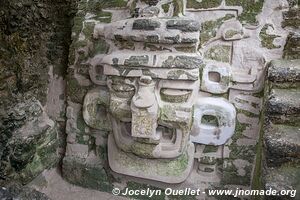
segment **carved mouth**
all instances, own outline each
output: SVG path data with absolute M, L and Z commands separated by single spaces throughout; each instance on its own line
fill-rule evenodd
M 132 137 L 135 141 L 143 143 L 153 144 L 157 144 L 161 143 L 166 144 L 172 144 L 174 145 L 176 141 L 176 129 L 174 128 L 169 128 L 165 126 L 159 125 L 158 126 L 156 129 L 157 137 L 158 135 L 157 140 L 145 138 L 136 138 L 131 136 L 131 122 L 120 122 L 121 124 L 122 129 L 121 134 L 122 134 L 127 137 Z
M 156 131 L 159 136 L 157 140 L 146 138 L 136 138 L 131 135 L 131 122 L 124 122 L 117 120 L 114 118 L 112 119 L 113 127 L 113 132 L 116 144 L 119 148 L 126 152 L 135 154 L 143 157 L 154 158 L 175 158 L 181 155 L 185 148 L 185 144 L 183 136 L 183 132 L 179 129 L 171 128 L 160 125 L 157 127 Z

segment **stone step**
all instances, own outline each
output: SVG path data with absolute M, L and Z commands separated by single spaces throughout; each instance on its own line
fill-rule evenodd
M 271 89 L 266 105 L 266 115 L 270 116 L 271 115 L 298 115 L 300 112 L 300 88 L 296 89 Z
M 275 190 L 279 192 L 285 190 L 285 191 L 289 190 L 289 195 L 283 196 L 282 195 L 270 196 L 265 199 L 283 200 L 296 199 L 300 199 L 300 193 L 295 191 L 300 191 L 300 166 L 298 165 L 292 165 L 288 164 L 277 168 L 267 168 L 264 170 L 264 174 L 263 178 L 265 190 Z
M 268 71 L 268 80 L 272 82 L 300 82 L 300 59 L 295 59 L 297 60 L 275 60 L 271 61 Z
M 300 163 L 300 127 L 295 126 L 279 125 L 271 124 L 266 127 L 264 138 L 265 149 L 267 164 L 269 166 L 278 166 L 286 162 L 291 161 Z

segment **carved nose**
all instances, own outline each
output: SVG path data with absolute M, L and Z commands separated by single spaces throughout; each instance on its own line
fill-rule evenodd
M 158 116 L 158 104 L 156 100 L 155 93 L 155 84 L 150 76 L 142 76 L 139 81 L 137 92 L 135 94 L 132 99 L 131 105 L 132 115 L 132 130 L 131 132 L 133 137 L 149 138 L 157 140 L 159 136 L 158 136 L 156 132 Z
M 136 106 L 138 108 L 148 108 L 152 106 L 156 101 L 154 91 L 154 87 L 155 87 L 151 77 L 149 76 L 142 76 L 139 81 L 138 91 L 136 93 L 132 101 L 135 107 Z

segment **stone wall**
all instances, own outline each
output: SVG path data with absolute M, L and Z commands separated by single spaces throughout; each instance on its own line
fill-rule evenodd
M 300 154 L 299 150 L 300 138 L 299 126 L 300 108 L 299 102 L 300 94 L 299 90 L 300 86 L 299 84 L 300 68 L 299 35 L 300 31 L 299 26 L 299 3 L 290 2 L 291 9 L 283 13 L 283 20 L 282 25 L 289 33 L 284 49 L 283 59 L 279 60 L 273 60 L 270 64 L 268 70 L 267 79 L 264 96 L 264 133 L 263 138 L 264 148 L 263 177 L 262 181 L 265 189 L 273 188 L 279 191 L 286 190 L 294 190 L 299 191 L 300 187 L 300 171 L 299 162 Z M 272 199 L 294 199 L 288 196 L 280 196 Z M 299 199 L 299 193 L 293 198 Z
M 12 180 L 27 183 L 47 168 L 56 166 L 64 152 L 65 106 L 65 77 L 67 69 L 69 46 L 71 39 L 71 20 L 76 8 L 76 1 L 62 1 L 58 0 L 52 1 L 14 1 L 2 0 L 0 7 L 0 100 L 0 180 L 1 185 Z

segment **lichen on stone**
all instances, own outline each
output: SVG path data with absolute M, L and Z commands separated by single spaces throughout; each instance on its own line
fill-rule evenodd
M 238 18 L 242 23 L 243 24 L 256 24 L 258 23 L 256 17 L 262 10 L 263 4 L 264 4 L 264 0 L 226 0 L 226 5 L 229 6 L 240 6 L 243 8 L 243 12 L 238 17 Z
M 280 36 L 273 34 L 267 34 L 267 31 L 269 27 L 273 28 L 273 25 L 269 24 L 266 24 L 261 30 L 259 35 L 261 39 L 262 46 L 267 48 L 268 49 L 280 48 L 281 47 L 280 45 L 276 45 L 273 43 L 275 38 L 280 37 Z

